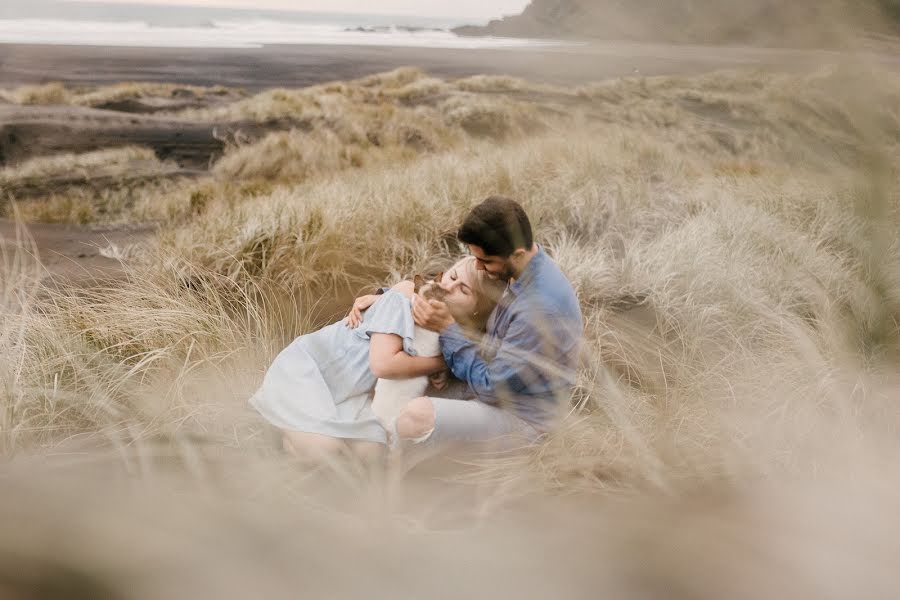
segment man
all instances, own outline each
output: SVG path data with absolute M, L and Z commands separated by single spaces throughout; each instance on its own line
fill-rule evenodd
M 419 398 L 410 403 L 397 419 L 397 433 L 402 438 L 421 442 L 435 436 L 447 441 L 483 441 L 507 433 L 523 433 L 514 423 L 524 423 L 529 432 L 541 434 L 550 430 L 567 405 L 575 383 L 583 329 L 582 314 L 572 286 L 555 262 L 534 242 L 532 228 L 524 209 L 515 200 L 492 196 L 471 210 L 459 230 L 458 238 L 476 259 L 478 268 L 491 277 L 508 283 L 506 290 L 488 321 L 485 339 L 479 344 L 466 337 L 443 303 L 413 296 L 413 312 L 416 323 L 440 334 L 441 347 L 446 363 L 456 377 L 468 383 L 479 404 L 457 403 L 459 410 L 453 409 L 454 403 L 436 403 L 427 397 Z

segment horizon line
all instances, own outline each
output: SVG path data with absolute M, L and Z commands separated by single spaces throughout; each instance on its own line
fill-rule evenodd
M 202 8 L 239 11 L 308 14 L 332 14 L 366 16 L 399 17 L 420 17 L 430 19 L 455 20 L 466 19 L 479 19 L 483 20 L 498 19 L 508 15 L 497 14 L 489 15 L 478 15 L 472 14 L 459 16 L 441 15 L 425 15 L 416 13 L 380 12 L 342 10 L 338 8 L 329 10 L 318 10 L 287 8 L 263 7 L 244 7 L 229 5 L 203 3 L 202 0 L 51 0 L 59 3 L 76 4 L 96 4 L 169 7 L 176 8 Z

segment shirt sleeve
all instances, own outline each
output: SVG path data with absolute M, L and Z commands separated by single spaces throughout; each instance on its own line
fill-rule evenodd
M 397 291 L 388 289 L 364 314 L 363 322 L 358 329 L 366 338 L 371 338 L 372 334 L 377 333 L 399 335 L 403 340 L 403 348 L 406 353 L 415 356 L 415 351 L 412 347 L 415 333 L 415 325 L 412 314 L 411 303 L 404 295 Z
M 487 361 L 480 351 L 480 346 L 466 337 L 459 325 L 453 324 L 441 335 L 441 347 L 447 364 L 456 377 L 468 382 L 480 401 L 495 405 L 512 396 L 523 396 L 555 389 L 571 381 L 573 377 L 554 359 L 562 354 L 561 339 L 551 331 L 553 321 L 549 315 L 538 314 L 526 319 L 521 316 L 512 320 L 493 357 Z

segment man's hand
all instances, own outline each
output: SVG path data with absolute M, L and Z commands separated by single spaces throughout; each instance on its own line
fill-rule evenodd
M 356 299 L 348 315 L 343 321 L 346 326 L 354 329 L 358 327 L 362 321 L 362 312 L 372 306 L 380 296 L 373 294 L 362 296 Z
M 455 322 L 445 303 L 435 300 L 426 301 L 417 294 L 413 294 L 412 299 L 412 305 L 414 320 L 418 325 L 434 332 L 441 333 L 448 327 Z

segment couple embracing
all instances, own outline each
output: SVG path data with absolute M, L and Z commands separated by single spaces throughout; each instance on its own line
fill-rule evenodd
M 414 283 L 408 281 L 357 300 L 348 318 L 296 339 L 273 361 L 251 403 L 264 418 L 281 430 L 285 449 L 300 456 L 315 456 L 349 449 L 365 457 L 379 456 L 389 441 L 424 446 L 461 444 L 505 448 L 531 443 L 552 429 L 567 409 L 575 382 L 583 328 L 581 311 L 571 284 L 550 256 L 534 240 L 531 225 L 523 208 L 511 199 L 492 196 L 471 210 L 458 231 L 458 240 L 468 247 L 470 255 L 457 262 L 436 281 L 442 300 L 427 300 L 415 293 Z M 447 370 L 454 376 L 450 384 L 425 396 L 410 399 L 395 418 L 390 436 L 373 411 L 372 400 L 377 379 L 398 380 L 433 375 Z M 417 326 L 439 334 L 440 356 L 417 356 L 413 343 Z

